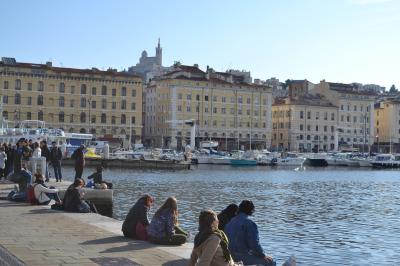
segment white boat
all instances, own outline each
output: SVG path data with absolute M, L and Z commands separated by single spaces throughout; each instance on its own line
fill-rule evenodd
M 217 156 L 211 156 L 211 158 L 209 159 L 212 164 L 221 165 L 230 165 L 231 163 L 231 158 L 227 156 L 223 157 Z
M 399 168 L 400 166 L 400 155 L 384 154 L 378 154 L 380 155 L 376 155 L 375 159 L 371 161 L 372 166 L 375 168 Z
M 278 166 L 301 166 L 304 162 L 307 159 L 303 157 L 299 157 L 296 153 L 290 152 L 282 154 L 285 156 L 278 158 L 277 157 L 276 164 Z
M 203 141 L 200 143 L 200 147 L 203 149 L 216 149 L 218 146 L 219 145 L 218 142 L 212 141 Z

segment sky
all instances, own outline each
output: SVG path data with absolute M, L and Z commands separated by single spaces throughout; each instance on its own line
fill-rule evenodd
M 50 60 L 54 66 L 85 68 L 97 67 L 106 69 L 110 67 L 122 70 L 137 63 L 142 51 L 146 50 L 151 57 L 155 54 L 155 47 L 160 37 L 163 50 L 163 66 L 170 66 L 176 61 L 189 65 L 198 64 L 203 70 L 208 65 L 218 71 L 237 69 L 251 71 L 252 77 L 264 80 L 274 76 L 282 81 L 288 79 L 307 79 L 315 83 L 323 79 L 333 82 L 375 84 L 383 85 L 388 89 L 393 84 L 400 88 L 400 0 L 247 0 L 217 0 L 188 1 L 168 0 L 151 1 L 117 0 L 112 1 L 94 0 L 47 0 L 31 1 L 14 0 L 1 2 L 0 57 L 13 57 L 20 62 L 43 63 Z

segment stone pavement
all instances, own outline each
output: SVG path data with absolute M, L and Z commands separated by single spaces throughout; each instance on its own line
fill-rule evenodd
M 120 230 L 122 222 L 96 214 L 85 214 L 67 213 L 51 210 L 49 206 L 31 206 L 27 204 L 4 201 L 0 201 L 0 265 L 91 265 L 103 266 L 114 265 L 186 265 L 193 245 L 189 244 L 178 247 L 163 247 L 140 241 L 130 240 L 123 237 Z M 0 188 L 5 185 L 0 184 Z

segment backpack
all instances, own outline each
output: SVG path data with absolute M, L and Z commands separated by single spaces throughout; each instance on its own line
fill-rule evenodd
M 35 186 L 29 185 L 26 192 L 26 201 L 32 205 L 39 205 L 39 203 L 35 196 L 34 189 L 37 184 L 33 185 Z

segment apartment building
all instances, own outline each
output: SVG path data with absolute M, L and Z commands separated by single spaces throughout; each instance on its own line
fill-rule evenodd
M 376 104 L 374 109 L 375 115 L 374 131 L 375 137 L 376 148 L 379 148 L 380 152 L 400 152 L 400 101 L 397 99 L 389 99 L 383 101 Z
M 225 72 L 217 72 L 210 68 L 205 71 L 201 70 L 198 65 L 190 66 L 174 64 L 174 70 L 163 76 L 153 79 L 145 90 L 146 99 L 145 122 L 145 144 L 152 147 L 170 147 L 179 149 L 189 142 L 191 128 L 181 122 L 185 120 L 194 120 L 197 127 L 196 136 L 197 147 L 201 141 L 209 140 L 218 141 L 220 149 L 225 150 L 257 148 L 269 147 L 272 123 L 271 118 L 272 92 L 271 88 L 261 85 L 257 85 L 245 82 L 245 77 Z
M 17 126 L 21 120 L 40 120 L 45 121 L 47 127 L 54 128 L 60 128 L 68 132 L 92 133 L 98 136 L 103 136 L 128 139 L 132 134 L 132 141 L 137 142 L 141 141 L 142 115 L 142 87 L 141 78 L 131 74 L 118 72 L 114 70 L 101 71 L 95 68 L 89 69 L 81 69 L 61 67 L 54 67 L 51 62 L 43 64 L 17 62 L 14 58 L 3 58 L 0 62 L 0 85 L 3 102 L 3 118 L 9 121 L 9 126 Z

